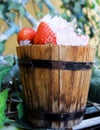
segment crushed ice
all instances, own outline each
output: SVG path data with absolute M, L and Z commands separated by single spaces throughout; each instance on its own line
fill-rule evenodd
M 40 22 L 43 21 L 47 23 L 55 34 L 56 34 L 57 42 L 57 44 L 63 45 L 67 45 L 68 47 L 68 45 L 75 46 L 83 46 L 87 45 L 89 41 L 89 37 L 86 35 L 81 35 L 83 34 L 78 35 L 74 30 L 74 28 L 71 23 L 59 16 L 56 16 L 52 17 L 52 16 L 48 14 L 49 15 L 46 15 L 42 18 Z
M 30 40 L 20 40 L 20 46 L 27 45 L 31 45 L 30 42 Z

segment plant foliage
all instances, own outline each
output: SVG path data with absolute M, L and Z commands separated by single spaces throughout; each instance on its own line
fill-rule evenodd
M 6 104 L 8 96 L 8 90 L 6 88 L 4 91 L 0 93 L 0 126 L 2 127 L 3 124 L 8 120 L 6 116 L 5 112 L 7 108 L 7 104 Z

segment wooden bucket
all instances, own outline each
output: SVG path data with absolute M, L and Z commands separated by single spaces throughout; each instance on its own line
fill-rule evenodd
M 51 45 L 32 45 L 28 46 L 21 46 L 17 47 L 17 53 L 19 61 L 20 70 L 22 83 L 25 97 L 25 101 L 26 113 L 28 120 L 32 123 L 34 127 L 49 128 L 70 128 L 75 125 L 79 124 L 82 121 L 84 114 L 86 106 L 87 99 L 91 74 L 92 68 L 95 52 L 95 50 L 89 46 L 90 45 L 84 47 L 80 46 L 80 47 L 73 46 Z

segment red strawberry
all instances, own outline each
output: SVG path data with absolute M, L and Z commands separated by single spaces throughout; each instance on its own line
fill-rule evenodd
M 54 33 L 46 22 L 41 22 L 38 27 L 37 32 L 34 39 L 34 44 L 49 44 L 47 43 L 53 44 L 57 44 L 56 40 L 56 36 L 55 33 Z
M 35 30 L 34 30 L 31 28 L 22 28 L 18 33 L 17 38 L 18 44 L 22 44 L 20 43 L 26 41 L 27 43 L 27 41 L 31 44 L 35 43 L 34 42 L 34 38 L 36 33 Z

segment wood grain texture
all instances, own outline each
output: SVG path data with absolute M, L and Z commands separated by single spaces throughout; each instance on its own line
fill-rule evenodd
M 25 100 L 27 111 L 32 111 L 32 109 L 46 111 L 46 112 L 61 113 L 69 113 L 84 110 L 86 106 L 87 99 L 92 69 L 86 70 L 75 70 L 77 71 L 71 70 L 50 69 L 42 68 L 34 68 L 20 67 L 21 77 L 25 96 Z M 17 54 L 19 59 L 25 58 L 26 59 L 34 59 L 49 60 L 54 61 L 52 60 L 60 61 L 81 62 L 93 62 L 95 53 L 95 50 L 88 45 L 88 46 L 81 47 L 83 46 L 78 47 L 74 46 L 51 45 L 50 45 L 34 45 L 30 46 L 23 46 L 17 47 Z M 61 121 L 63 122 L 56 121 L 50 122 L 33 118 L 32 115 L 27 115 L 30 122 L 34 125 L 38 127 L 42 127 L 63 128 L 70 128 L 75 125 L 79 124 L 82 120 L 83 118 L 83 114 L 79 119 L 75 119 L 67 121 Z

